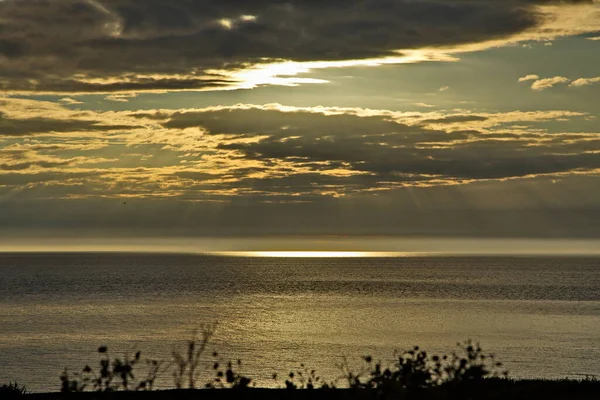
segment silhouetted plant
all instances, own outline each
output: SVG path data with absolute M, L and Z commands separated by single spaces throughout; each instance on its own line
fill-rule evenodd
M 486 377 L 498 377 L 502 375 L 506 376 L 507 372 L 498 370 L 502 363 L 496 362 L 493 355 L 484 355 L 479 344 L 473 344 L 470 340 L 458 345 L 465 353 L 461 356 L 453 352 L 451 356 L 430 356 L 417 346 L 396 356 L 396 361 L 391 367 L 384 367 L 381 362 L 374 363 L 372 357 L 368 356 L 362 358 L 368 367 L 366 374 L 364 368 L 358 373 L 354 373 L 348 366 L 346 361 L 340 366 L 349 387 L 356 389 L 372 389 L 383 395 L 433 387 L 442 385 L 478 381 Z
M 380 362 L 376 364 L 371 373 L 371 377 L 367 383 L 369 387 L 373 387 L 385 390 L 423 388 L 432 386 L 437 383 L 437 378 L 435 369 L 431 367 L 427 352 L 422 350 L 417 345 L 411 350 L 407 351 L 398 356 L 396 355 L 397 361 L 394 367 L 383 369 Z M 365 357 L 365 362 L 369 359 Z
M 313 369 L 309 371 L 304 364 L 300 364 L 300 369 L 295 372 L 293 371 L 288 374 L 288 379 L 284 382 L 286 389 L 322 389 L 335 388 L 335 384 L 325 382 L 321 377 L 316 374 L 316 370 Z M 274 374 L 272 378 L 276 379 L 278 375 Z
M 65 368 L 60 376 L 61 384 L 61 393 L 83 392 L 88 385 L 90 378 L 86 375 L 82 374 L 85 370 L 80 373 L 76 372 L 70 375 L 67 368 Z
M 227 368 L 223 371 L 221 367 L 223 364 L 217 359 L 218 353 L 214 352 L 212 356 L 216 359 L 213 364 L 213 369 L 215 372 L 215 376 L 213 380 L 205 385 L 205 388 L 220 388 L 243 389 L 249 387 L 252 380 L 249 378 L 236 371 L 232 362 L 228 361 L 226 365 Z M 237 367 L 241 368 L 242 364 L 241 360 L 238 359 L 236 363 Z
M 148 366 L 148 370 L 146 375 L 146 379 L 142 380 L 138 385 L 137 390 L 144 390 L 149 391 L 153 390 L 154 383 L 160 371 L 163 362 L 155 359 L 147 359 L 146 362 Z
M 134 367 L 141 361 L 141 351 L 137 351 L 131 360 L 127 355 L 122 359 L 116 358 L 111 361 L 106 346 L 99 346 L 98 353 L 102 355 L 99 364 L 99 369 L 96 373 L 88 364 L 81 371 L 70 375 L 66 368 L 61 375 L 61 392 L 81 392 L 91 386 L 95 391 L 108 392 L 116 391 L 120 389 L 127 390 L 152 390 L 154 382 L 160 370 L 161 362 L 149 359 L 146 362 L 148 366 L 148 370 L 146 378 L 136 383 L 133 371 Z
M 11 399 L 19 397 L 24 395 L 28 393 L 24 385 L 20 385 L 16 382 L 9 382 L 8 384 L 4 384 L 0 385 L 0 398 L 5 399 Z
M 356 373 L 349 368 L 346 359 L 340 367 L 349 387 L 353 389 L 368 389 L 385 396 L 399 394 L 432 387 L 465 388 L 467 383 L 481 381 L 485 378 L 507 376 L 507 372 L 499 370 L 502 364 L 496 361 L 493 355 L 484 354 L 479 344 L 474 344 L 471 340 L 457 344 L 462 352 L 455 352 L 448 356 L 431 356 L 417 346 L 407 351 L 395 354 L 395 363 L 386 367 L 380 362 L 375 362 L 371 356 L 363 357 L 364 365 L 360 372 Z M 141 362 L 140 350 L 132 357 L 110 359 L 106 345 L 97 348 L 100 355 L 99 368 L 96 372 L 88 364 L 79 372 L 70 374 L 66 368 L 60 378 L 62 392 L 81 392 L 89 388 L 96 391 L 109 392 L 120 390 L 152 390 L 155 381 L 161 369 L 162 363 L 150 359 L 146 360 L 148 371 L 144 380 L 136 381 L 133 368 Z M 191 340 L 187 341 L 184 356 L 173 351 L 173 362 L 164 369 L 173 368 L 173 375 L 176 388 L 181 390 L 186 382 L 189 389 L 195 389 L 198 378 L 200 362 L 214 333 L 214 324 L 203 329 L 201 338 L 197 339 L 195 333 Z M 243 362 L 221 362 L 217 353 L 213 352 L 213 364 L 214 378 L 203 386 L 207 388 L 229 388 L 238 389 L 247 388 L 253 381 L 239 372 Z M 337 384 L 325 382 L 314 370 L 307 369 L 304 364 L 300 364 L 300 368 L 289 373 L 284 383 L 287 389 L 335 389 Z M 5 391 L 16 390 L 20 387 L 15 384 L 1 386 Z M 273 374 L 273 379 L 277 381 L 277 374 Z
M 174 382 L 177 389 L 183 388 L 186 379 L 189 390 L 195 388 L 198 375 L 197 369 L 200 362 L 202 354 L 204 353 L 209 342 L 214 333 L 215 325 L 213 324 L 204 327 L 202 331 L 202 338 L 198 339 L 197 340 L 195 332 L 192 339 L 187 342 L 186 350 L 183 355 L 175 351 L 172 352 L 174 368 L 173 373 Z
M 442 377 L 444 382 L 452 382 L 475 381 L 483 379 L 485 377 L 494 377 L 507 376 L 509 372 L 500 370 L 502 363 L 496 361 L 494 354 L 484 354 L 478 342 L 475 345 L 470 339 L 462 343 L 457 343 L 457 346 L 463 350 L 464 354 L 461 356 L 454 353 L 442 363 L 436 362 L 436 368 L 441 368 Z

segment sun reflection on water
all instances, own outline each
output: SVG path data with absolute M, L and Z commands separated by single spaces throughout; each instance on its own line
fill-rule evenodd
M 416 253 L 392 252 L 353 251 L 238 251 L 236 252 L 219 252 L 214 254 L 230 256 L 251 257 L 273 257 L 296 258 L 345 258 L 368 257 L 397 257 L 413 255 L 419 255 Z

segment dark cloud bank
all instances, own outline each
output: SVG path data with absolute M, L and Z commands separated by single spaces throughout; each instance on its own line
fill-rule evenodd
M 249 62 L 262 62 L 266 59 L 321 60 L 359 59 L 393 55 L 393 50 L 472 43 L 506 37 L 539 25 L 545 18 L 532 6 L 551 3 L 561 4 L 584 3 L 591 1 L 509 0 L 428 0 L 420 1 L 398 0 L 340 1 L 222 0 L 159 0 L 8 0 L 0 2 L 0 91 L 95 92 L 196 89 L 227 85 L 229 77 L 206 69 L 232 69 Z

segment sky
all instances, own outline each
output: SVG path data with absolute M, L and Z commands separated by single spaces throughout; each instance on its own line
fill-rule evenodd
M 516 0 L 251 0 L 0 0 L 0 237 L 34 243 L 55 238 L 184 237 L 349 237 L 540 238 L 599 239 L 600 231 L 600 1 Z

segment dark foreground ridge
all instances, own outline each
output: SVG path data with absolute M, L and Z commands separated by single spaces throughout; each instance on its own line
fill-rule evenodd
M 333 400 L 410 399 L 427 400 L 466 399 L 479 400 L 483 399 L 498 400 L 544 400 L 565 399 L 600 400 L 600 380 L 529 380 L 485 379 L 484 381 L 465 385 L 445 386 L 391 393 L 383 393 L 376 390 L 366 389 L 302 389 L 298 390 L 253 388 L 239 389 L 204 389 L 192 390 L 188 389 L 138 392 L 103 392 L 57 393 L 29 394 L 19 398 L 25 400 L 185 400 L 263 400 Z

